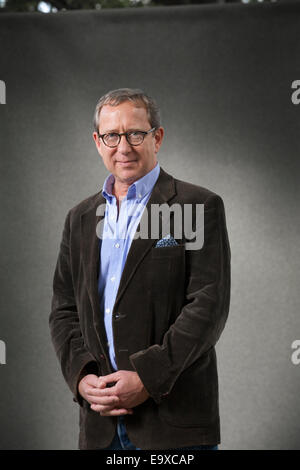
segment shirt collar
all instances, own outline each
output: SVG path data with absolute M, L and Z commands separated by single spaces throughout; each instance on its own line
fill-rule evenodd
M 134 198 L 141 199 L 145 196 L 151 191 L 153 187 L 156 182 L 160 172 L 160 166 L 158 162 L 157 162 L 156 166 L 149 172 L 141 178 L 136 181 L 129 186 L 127 193 L 127 198 L 129 199 Z M 115 179 L 113 174 L 109 174 L 105 180 L 103 185 L 102 192 L 103 196 L 110 202 L 114 196 L 112 192 Z

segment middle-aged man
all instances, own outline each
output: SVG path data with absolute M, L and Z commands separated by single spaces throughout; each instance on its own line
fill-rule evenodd
M 96 107 L 94 141 L 109 173 L 101 191 L 86 199 L 69 211 L 65 223 L 53 284 L 54 291 L 50 319 L 52 340 L 65 378 L 80 408 L 79 449 L 217 449 L 220 438 L 218 395 L 218 381 L 215 345 L 224 327 L 228 315 L 230 294 L 230 253 L 222 198 L 207 189 L 175 179 L 160 167 L 156 157 L 164 136 L 156 103 L 142 91 L 124 88 L 109 92 L 100 99 Z M 185 226 L 191 221 L 191 235 L 199 235 L 202 220 L 202 243 L 192 241 Z M 151 210 L 157 208 L 170 208 L 165 214 Z M 158 236 L 153 234 L 158 226 Z

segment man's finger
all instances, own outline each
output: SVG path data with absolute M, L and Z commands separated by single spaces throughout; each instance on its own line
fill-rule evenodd
M 104 379 L 103 381 L 103 376 L 99 376 L 97 382 L 96 387 L 101 388 L 99 389 L 104 388 L 106 387 L 106 383 Z
M 108 396 L 102 397 L 98 397 L 92 396 L 87 398 L 91 399 L 90 400 L 90 403 L 93 405 L 107 405 L 113 407 L 117 406 L 119 402 L 119 401 L 118 397 L 106 397 Z
M 100 376 L 98 379 L 98 383 L 102 385 L 104 383 L 106 387 L 108 383 L 117 382 L 120 378 L 118 372 L 117 372 L 103 376 Z
M 91 388 L 86 391 L 86 393 L 88 396 L 95 397 L 106 397 L 117 398 L 116 390 L 109 387 L 105 387 L 107 388 L 100 388 L 102 389 L 96 388 Z
M 119 409 L 116 404 L 110 405 L 108 404 L 106 405 L 102 403 L 103 404 L 96 404 L 94 401 L 91 405 L 91 409 L 98 412 L 105 413 L 109 413 L 113 411 L 116 412 L 122 411 L 122 413 L 125 409 L 127 413 L 133 413 L 133 410 L 130 408 L 119 407 Z
M 93 403 L 91 404 L 91 408 L 93 411 L 102 412 L 107 412 L 112 410 L 116 408 L 118 408 L 113 404 L 99 404 Z
M 112 416 L 129 415 L 133 414 L 133 411 L 128 409 L 112 409 L 111 411 L 105 412 L 100 412 L 100 415 L 103 416 Z

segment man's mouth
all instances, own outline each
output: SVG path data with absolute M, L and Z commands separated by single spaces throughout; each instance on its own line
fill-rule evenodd
M 136 160 L 130 160 L 126 161 L 118 161 L 116 162 L 123 166 L 129 165 L 136 162 Z

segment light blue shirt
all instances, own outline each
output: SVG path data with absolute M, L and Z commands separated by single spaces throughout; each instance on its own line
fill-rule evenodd
M 132 184 L 128 189 L 127 194 L 122 200 L 119 205 L 119 215 L 116 198 L 112 193 L 115 178 L 112 174 L 108 175 L 104 183 L 102 193 L 106 200 L 106 207 L 104 219 L 102 237 L 100 240 L 100 264 L 98 284 L 98 289 L 101 311 L 104 316 L 104 323 L 107 337 L 110 360 L 114 370 L 118 369 L 115 358 L 112 323 L 112 314 L 119 285 L 122 273 L 131 244 L 133 238 L 141 218 L 144 209 L 149 199 L 160 172 L 160 167 L 158 162 L 155 167 L 147 174 Z

